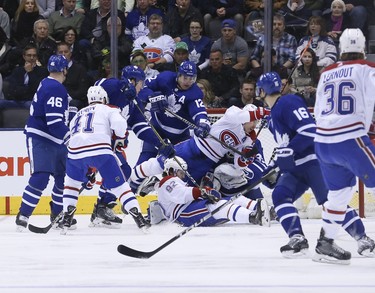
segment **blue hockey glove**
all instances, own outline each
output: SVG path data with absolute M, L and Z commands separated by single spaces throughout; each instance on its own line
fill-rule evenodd
M 203 188 L 201 191 L 201 197 L 209 202 L 209 203 L 214 204 L 218 202 L 221 198 L 221 196 L 220 192 L 216 190 L 206 186 L 207 187 L 203 187 Z
M 295 166 L 294 155 L 294 150 L 290 148 L 284 147 L 283 148 L 279 148 L 275 151 L 276 157 L 276 163 L 279 167 L 281 171 L 290 171 L 294 169 L 296 165 Z
M 202 138 L 206 138 L 209 134 L 210 130 L 210 125 L 208 121 L 205 121 L 201 120 L 198 124 L 196 128 L 194 128 L 194 134 L 198 137 Z
M 149 97 L 149 101 L 151 104 L 151 111 L 159 113 L 164 113 L 165 109 L 168 108 L 168 102 L 166 97 L 160 92 L 154 92 L 154 94 L 153 95 Z
M 163 165 L 165 160 L 174 156 L 175 154 L 175 150 L 173 144 L 171 143 L 167 140 L 166 143 L 166 145 L 162 145 L 159 147 L 157 159 L 161 165 Z
M 130 101 L 135 99 L 137 95 L 136 89 L 134 85 L 127 79 L 121 79 L 120 83 L 121 89 L 121 90 L 124 94 L 124 97 L 128 100 Z
M 264 185 L 270 189 L 274 189 L 274 188 L 276 185 L 281 174 L 280 172 L 277 172 L 275 173 L 269 177 L 264 181 L 263 180 L 263 185 Z M 270 165 L 263 171 L 263 175 L 261 176 L 264 176 L 270 172 L 271 170 L 275 168 L 275 165 L 273 164 L 271 165 Z

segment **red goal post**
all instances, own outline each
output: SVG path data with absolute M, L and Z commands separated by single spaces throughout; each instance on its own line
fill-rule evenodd
M 366 190 L 362 182 L 360 180 L 358 183 L 358 188 L 351 201 L 350 205 L 358 211 L 360 217 L 362 218 L 366 216 L 375 216 L 375 199 Z M 259 134 L 259 139 L 261 140 L 263 148 L 265 160 L 268 162 L 276 145 L 272 135 L 266 126 Z M 219 119 L 225 114 L 226 108 L 207 108 L 208 116 L 211 124 L 215 122 Z M 265 197 L 270 197 L 271 190 L 266 190 Z M 305 205 L 308 205 L 309 198 L 304 198 Z M 310 113 L 313 113 L 313 108 L 309 108 Z M 308 195 L 303 197 L 309 197 Z

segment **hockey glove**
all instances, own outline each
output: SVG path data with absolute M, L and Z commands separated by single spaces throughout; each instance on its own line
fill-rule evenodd
M 174 156 L 175 154 L 175 150 L 173 145 L 169 140 L 165 140 L 166 144 L 161 145 L 158 151 L 158 154 L 157 159 L 161 165 L 163 165 L 165 160 Z
M 127 148 L 128 144 L 128 133 L 127 131 L 124 137 L 120 137 L 114 136 L 112 138 L 112 148 L 114 152 L 122 152 L 123 150 L 123 149 Z
M 274 189 L 274 188 L 276 185 L 281 174 L 280 172 L 277 172 L 275 173 L 269 177 L 264 181 L 263 180 L 263 185 L 264 185 L 270 189 Z M 263 172 L 263 176 L 267 175 L 271 170 L 275 168 L 275 165 L 271 164 L 273 165 L 269 165 Z
M 243 155 L 238 159 L 238 166 L 243 167 L 245 167 L 251 164 L 254 160 L 258 151 L 256 147 L 254 146 L 245 146 L 242 150 Z
M 96 175 L 97 171 L 96 168 L 90 167 L 89 168 L 86 174 L 86 178 L 89 180 L 81 185 L 85 188 L 85 189 L 90 190 L 95 186 L 96 182 Z
M 203 139 L 207 137 L 209 135 L 210 129 L 210 125 L 208 121 L 206 120 L 201 120 L 198 124 L 196 128 L 194 128 L 194 134 L 198 137 Z
M 124 94 L 124 97 L 128 100 L 130 101 L 135 99 L 137 95 L 137 93 L 134 85 L 127 79 L 121 79 L 120 83 L 121 89 L 121 90 Z
M 296 165 L 295 166 L 294 155 L 294 150 L 290 148 L 284 147 L 282 148 L 278 148 L 275 153 L 276 155 L 276 163 L 279 167 L 281 171 L 290 171 L 294 169 Z
M 259 107 L 254 111 L 249 111 L 250 115 L 250 121 L 261 120 L 259 119 L 265 118 L 265 117 L 270 115 L 271 111 L 270 109 L 261 107 Z
M 201 197 L 206 200 L 211 204 L 215 204 L 216 203 L 221 199 L 221 195 L 219 191 L 216 190 L 206 186 L 207 187 L 203 187 L 203 188 L 201 191 Z
M 151 104 L 151 111 L 159 113 L 164 113 L 165 109 L 168 108 L 168 102 L 166 97 L 160 92 L 154 92 L 154 94 L 153 95 L 149 97 L 149 101 Z

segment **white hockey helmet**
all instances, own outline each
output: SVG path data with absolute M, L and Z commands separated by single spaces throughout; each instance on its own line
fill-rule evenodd
M 176 175 L 178 170 L 180 170 L 184 172 L 187 170 L 187 164 L 181 157 L 175 156 L 175 157 L 178 161 L 178 162 L 173 158 L 169 158 L 165 160 L 164 165 L 164 173 L 165 171 L 168 175 L 172 172 Z
M 88 104 L 94 103 L 98 103 L 107 104 L 108 100 L 108 96 L 107 93 L 102 86 L 99 86 L 95 85 L 97 86 L 92 86 L 88 89 L 87 96 L 88 100 Z
M 359 28 L 348 28 L 346 29 L 345 29 L 340 38 L 339 43 L 340 55 L 341 55 L 345 53 L 360 53 L 365 54 L 365 46 L 366 40 L 362 32 Z

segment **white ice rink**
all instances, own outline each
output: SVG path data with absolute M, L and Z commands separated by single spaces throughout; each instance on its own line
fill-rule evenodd
M 53 229 L 47 235 L 28 233 L 15 233 L 15 216 L 0 216 L 0 293 L 17 292 L 39 293 L 50 292 L 88 293 L 141 292 L 313 292 L 375 292 L 375 259 L 364 258 L 358 255 L 356 242 L 342 231 L 337 242 L 342 247 L 352 252 L 351 266 L 344 266 L 315 263 L 309 259 L 283 259 L 279 251 L 280 246 L 286 244 L 288 240 L 280 225 L 276 223 L 269 228 L 257 226 L 228 224 L 218 227 L 196 228 L 173 243 L 149 259 L 134 259 L 117 253 L 117 244 L 124 244 L 139 250 L 152 251 L 184 229 L 174 224 L 164 224 L 151 227 L 149 234 L 143 234 L 135 225 L 131 218 L 127 216 L 120 230 L 112 230 L 88 227 L 89 215 L 77 215 L 78 229 L 63 236 Z M 304 231 L 310 243 L 310 253 L 313 253 L 320 228 L 320 220 L 303 220 Z M 30 223 L 42 227 L 49 224 L 48 216 L 31 216 Z M 364 220 L 368 235 L 375 239 L 375 218 Z

